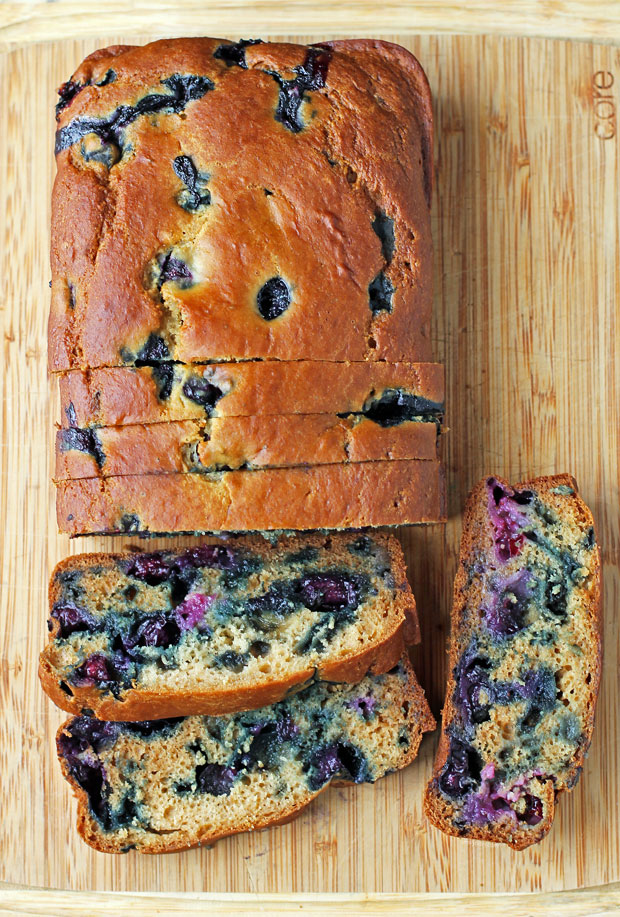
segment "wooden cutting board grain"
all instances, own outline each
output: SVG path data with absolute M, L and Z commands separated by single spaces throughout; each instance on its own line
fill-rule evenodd
M 437 181 L 434 201 L 436 357 L 447 366 L 449 433 L 445 441 L 450 520 L 446 527 L 401 531 L 419 607 L 424 643 L 413 655 L 435 712 L 440 710 L 444 683 L 451 583 L 455 571 L 462 505 L 470 486 L 491 471 L 513 479 L 556 471 L 573 471 L 596 517 L 604 558 L 605 612 L 605 666 L 594 741 L 580 784 L 560 805 L 555 827 L 543 844 L 524 852 L 447 838 L 427 825 L 421 810 L 421 791 L 429 773 L 437 736 L 426 737 L 416 763 L 372 787 L 328 790 L 298 821 L 284 827 L 223 840 L 214 848 L 165 857 L 107 856 L 87 849 L 74 832 L 75 807 L 57 766 L 52 739 L 62 717 L 41 694 L 36 677 L 36 657 L 45 639 L 47 578 L 53 565 L 67 553 L 119 548 L 123 539 L 69 541 L 56 535 L 50 465 L 55 399 L 46 380 L 45 360 L 48 295 L 49 196 L 52 179 L 53 90 L 92 49 L 132 37 L 107 35 L 96 39 L 31 45 L 0 56 L 0 257 L 2 265 L 0 302 L 3 340 L 0 516 L 3 520 L 0 643 L 0 881 L 47 888 L 130 891 L 291 892 L 444 892 L 553 891 L 620 880 L 620 754 L 618 710 L 620 567 L 619 494 L 620 416 L 620 255 L 617 111 L 620 100 L 620 52 L 614 47 L 497 37 L 387 37 L 415 51 L 427 71 L 435 98 L 437 133 Z

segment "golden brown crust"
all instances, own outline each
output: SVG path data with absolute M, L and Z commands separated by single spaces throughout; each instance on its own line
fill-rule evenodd
M 57 518 L 60 531 L 72 535 L 126 531 L 151 533 L 282 530 L 346 529 L 444 521 L 445 515 L 444 473 L 439 463 L 428 461 L 392 461 L 262 470 L 222 472 L 218 475 L 151 475 L 61 482 L 57 486 Z
M 132 154 L 124 155 L 113 145 L 109 167 L 89 156 L 91 135 L 85 140 L 86 157 L 79 141 L 58 151 L 52 210 L 52 305 L 49 328 L 49 364 L 51 371 L 121 364 L 135 359 L 152 333 L 165 338 L 171 358 L 187 363 L 208 359 L 305 359 L 319 352 L 328 360 L 430 359 L 431 259 L 429 201 L 432 178 L 432 114 L 428 85 L 418 62 L 405 50 L 385 41 L 332 41 L 322 53 L 328 62 L 325 85 L 306 91 L 302 130 L 294 133 L 276 119 L 280 80 L 293 80 L 308 59 L 308 48 L 290 44 L 256 44 L 245 49 L 246 70 L 215 58 L 216 39 L 178 39 L 98 52 L 75 73 L 75 82 L 90 81 L 59 114 L 60 131 L 81 118 L 104 118 L 121 105 L 132 105 L 148 94 L 168 93 L 161 81 L 173 74 L 197 74 L 212 81 L 214 88 L 184 105 L 183 118 L 171 113 L 136 118 L 123 132 Z M 190 156 L 201 174 L 207 174 L 211 203 L 199 214 L 186 211 L 176 200 L 184 185 L 171 167 L 178 155 Z M 283 276 L 293 291 L 291 306 L 276 320 L 264 321 L 256 307 L 256 292 L 272 276 Z M 173 280 L 149 287 L 150 268 L 172 248 L 189 269 L 192 285 L 183 289 Z M 391 311 L 369 309 L 369 284 L 383 272 L 393 287 Z M 387 257 L 372 225 L 378 211 L 394 220 L 395 252 Z M 110 69 L 116 79 L 104 81 Z
M 222 394 L 211 409 L 212 417 L 300 414 L 322 414 L 360 412 L 368 400 L 379 397 L 386 389 L 402 389 L 438 405 L 444 402 L 444 370 L 442 365 L 430 363 L 328 363 L 323 361 L 267 362 L 174 366 L 170 394 L 163 400 L 159 395 L 160 387 L 151 367 L 114 367 L 62 373 L 58 375 L 62 409 L 62 424 L 81 427 L 163 422 L 205 418 L 205 407 L 184 395 L 183 386 L 191 379 L 199 379 L 217 387 Z
M 543 802 L 543 819 L 535 829 L 515 830 L 508 824 L 496 823 L 492 826 L 470 826 L 461 830 L 455 827 L 451 818 L 452 807 L 437 789 L 437 780 L 448 758 L 450 743 L 445 727 L 456 717 L 456 710 L 452 700 L 455 686 L 453 674 L 459 660 L 460 650 L 458 635 L 464 621 L 468 590 L 467 562 L 476 547 L 490 548 L 492 541 L 486 508 L 486 491 L 488 475 L 473 488 L 465 507 L 458 568 L 454 585 L 450 646 L 445 704 L 442 714 L 442 729 L 431 778 L 427 786 L 424 799 L 424 811 L 430 821 L 444 832 L 452 835 L 503 843 L 520 850 L 540 841 L 549 831 L 553 821 L 557 796 L 563 792 L 570 790 L 579 777 L 591 739 L 602 668 L 602 646 L 601 573 L 600 550 L 597 544 L 592 583 L 588 599 L 583 602 L 585 610 L 584 617 L 592 623 L 593 638 L 590 670 L 589 701 L 584 708 L 587 714 L 584 732 L 585 740 L 579 745 L 563 786 L 556 786 L 552 779 L 540 780 L 538 792 Z M 576 480 L 568 473 L 530 479 L 513 485 L 499 477 L 493 476 L 500 486 L 519 491 L 532 490 L 541 495 L 549 495 L 556 487 L 570 487 L 574 492 L 572 510 L 577 513 L 585 527 L 596 528 L 591 512 L 579 496 Z
M 438 427 L 432 422 L 404 422 L 396 426 L 384 427 L 368 419 L 341 418 L 337 415 L 298 415 L 219 418 L 202 421 L 187 421 L 99 428 L 88 433 L 96 442 L 96 452 L 86 452 L 73 448 L 72 432 L 64 429 L 56 432 L 56 481 L 75 479 L 145 474 L 212 472 L 223 468 L 230 469 L 330 464 L 398 459 L 437 460 Z
M 268 820 L 252 822 L 252 813 L 248 813 L 247 823 L 232 829 L 219 830 L 216 826 L 211 826 L 211 831 L 186 841 L 171 838 L 164 834 L 158 837 L 153 836 L 151 845 L 147 848 L 138 848 L 138 852 L 151 854 L 176 852 L 202 845 L 211 845 L 227 836 L 246 830 L 255 830 L 284 824 L 296 818 L 318 794 L 326 790 L 328 783 L 322 789 L 314 793 L 309 790 L 307 800 L 303 805 L 287 805 L 280 814 Z M 409 678 L 402 699 L 409 704 L 407 716 L 410 741 L 408 748 L 403 754 L 398 766 L 403 769 L 416 758 L 423 734 L 434 729 L 436 725 L 422 689 L 418 683 L 406 654 L 401 661 Z M 108 840 L 90 814 L 87 794 L 70 775 L 65 759 L 58 754 L 63 775 L 69 783 L 78 802 L 77 827 L 78 832 L 85 842 L 100 852 L 115 853 L 122 852 L 113 840 Z M 57 741 L 69 723 L 65 722 L 58 730 Z M 345 785 L 347 781 L 333 781 L 334 785 Z
M 102 692 L 93 686 L 71 686 L 69 695 L 63 688 L 51 654 L 52 645 L 59 632 L 59 622 L 52 617 L 48 643 L 39 656 L 39 678 L 44 691 L 57 706 L 70 713 L 79 714 L 87 709 L 100 719 L 119 721 L 155 719 L 196 714 L 220 715 L 272 704 L 315 680 L 357 683 L 367 674 L 381 674 L 393 669 L 405 652 L 405 622 L 407 622 L 407 644 L 419 643 L 420 635 L 414 596 L 407 581 L 405 562 L 401 546 L 394 536 L 376 532 L 372 537 L 388 554 L 396 595 L 392 611 L 381 638 L 373 645 L 360 652 L 353 651 L 334 660 L 327 659 L 318 667 L 308 665 L 306 669 L 261 685 L 222 685 L 220 690 L 170 691 L 163 689 L 152 691 L 140 688 L 124 692 L 121 699 Z M 235 538 L 234 544 L 251 551 L 258 551 L 268 561 L 282 551 L 289 553 L 310 546 L 324 547 L 328 541 L 330 547 L 349 541 L 351 536 L 313 534 L 292 538 L 283 537 L 275 543 L 267 543 L 260 535 Z M 132 554 L 128 552 L 124 554 L 84 554 L 66 558 L 55 567 L 49 583 L 49 609 L 62 599 L 61 575 L 65 572 L 86 569 L 99 565 L 106 568 L 123 562 Z

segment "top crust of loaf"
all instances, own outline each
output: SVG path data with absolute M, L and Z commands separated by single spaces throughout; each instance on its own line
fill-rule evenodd
M 570 766 L 558 779 L 534 778 L 537 792 L 542 801 L 544 816 L 536 828 L 515 828 L 505 822 L 484 826 L 468 825 L 458 829 L 453 823 L 454 807 L 439 790 L 438 779 L 448 759 L 450 749 L 449 726 L 459 715 L 453 700 L 455 685 L 455 672 L 463 650 L 461 637 L 465 632 L 468 597 L 471 591 L 468 568 L 473 558 L 493 548 L 494 541 L 487 510 L 487 487 L 490 479 L 510 491 L 532 491 L 586 531 L 594 526 L 593 514 L 579 496 L 576 480 L 570 474 L 557 474 L 527 480 L 511 485 L 505 480 L 496 476 L 487 476 L 472 490 L 465 508 L 458 570 L 455 578 L 447 688 L 442 720 L 442 730 L 432 775 L 425 794 L 425 811 L 431 822 L 449 834 L 505 843 L 516 849 L 522 849 L 541 840 L 549 831 L 553 821 L 557 794 L 572 788 L 579 778 L 591 739 L 602 667 L 601 620 L 601 584 L 600 551 L 597 545 L 593 552 L 588 578 L 589 589 L 580 595 L 584 624 L 591 637 L 588 658 L 589 684 L 583 686 L 585 692 L 583 741 L 577 748 Z
M 429 206 L 432 183 L 432 110 L 427 80 L 416 58 L 395 44 L 369 40 L 328 42 L 316 47 L 268 43 L 234 46 L 216 39 L 172 39 L 137 47 L 116 47 L 91 54 L 62 89 L 57 136 L 57 171 L 52 204 L 52 305 L 49 329 L 49 366 L 51 371 L 173 359 L 185 362 L 258 358 L 297 360 L 320 356 L 325 360 L 430 360 L 431 256 Z

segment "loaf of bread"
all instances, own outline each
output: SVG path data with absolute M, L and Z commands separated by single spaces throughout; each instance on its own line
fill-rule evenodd
M 443 468 L 437 461 L 405 461 L 369 462 L 303 467 L 231 471 L 208 474 L 143 475 L 62 481 L 57 484 L 57 520 L 60 531 L 72 535 L 134 533 L 148 534 L 270 531 L 362 528 L 445 521 L 445 490 Z
M 317 361 L 278 362 L 257 361 L 236 363 L 186 366 L 168 363 L 122 368 L 117 367 L 59 373 L 63 426 L 91 427 L 199 419 L 207 417 L 307 414 L 358 414 L 366 412 L 370 417 L 385 418 L 393 422 L 422 414 L 442 414 L 444 398 L 444 371 L 442 365 L 429 363 L 333 363 Z
M 438 418 L 425 417 L 391 426 L 384 426 L 360 415 L 340 418 L 336 415 L 299 415 L 277 416 L 260 415 L 255 417 L 228 417 L 205 420 L 94 428 L 67 428 L 57 431 L 55 480 L 146 474 L 177 473 L 201 473 L 243 468 L 286 467 L 400 459 L 438 460 Z
M 498 478 L 487 478 L 474 489 L 466 508 L 459 567 L 455 582 L 449 678 L 439 747 L 432 778 L 426 790 L 425 811 L 432 822 L 448 834 L 501 842 L 519 850 L 541 840 L 552 826 L 557 795 L 572 788 L 578 779 L 591 738 L 601 669 L 600 601 L 600 558 L 590 511 L 578 495 L 575 481 L 568 474 L 537 478 L 514 486 Z
M 432 114 L 428 82 L 417 60 L 402 47 L 378 40 L 332 41 L 313 46 L 193 38 L 158 41 L 140 47 L 116 46 L 90 54 L 61 90 L 55 148 L 57 168 L 52 204 L 52 303 L 49 330 L 49 366 L 52 371 L 175 361 L 183 363 L 253 359 L 430 361 L 431 249 L 429 207 L 432 178 Z
M 318 683 L 276 705 L 249 712 L 217 717 L 202 716 L 131 723 L 111 723 L 85 717 L 71 719 L 58 731 L 57 746 L 63 772 L 78 798 L 78 831 L 85 841 L 100 852 L 119 853 L 133 849 L 145 853 L 163 853 L 211 843 L 228 835 L 287 822 L 297 815 L 333 780 L 357 783 L 373 782 L 390 772 L 408 765 L 416 756 L 423 733 L 436 725 L 406 657 L 390 674 L 367 677 L 357 685 Z
M 56 567 L 50 582 L 50 639 L 41 655 L 39 672 L 44 691 L 63 709 L 111 720 L 137 720 L 196 714 L 220 714 L 255 708 L 281 700 L 291 691 L 312 680 L 359 681 L 367 672 L 382 673 L 392 668 L 404 653 L 404 644 L 418 639 L 417 620 L 401 547 L 393 536 L 354 534 L 285 536 L 271 543 L 258 536 L 218 544 L 204 543 L 188 549 L 152 553 L 90 554 L 67 558 Z

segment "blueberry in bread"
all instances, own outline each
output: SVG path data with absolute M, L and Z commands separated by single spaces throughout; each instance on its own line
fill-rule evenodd
M 49 329 L 50 371 L 159 363 L 265 359 L 289 361 L 307 359 L 389 361 L 430 359 L 431 251 L 429 206 L 432 180 L 432 113 L 428 82 L 417 60 L 402 47 L 378 40 L 330 41 L 317 46 L 255 42 L 240 47 L 214 38 L 160 40 L 140 47 L 119 46 L 94 52 L 61 88 L 55 148 L 57 172 L 52 201 L 52 302 Z
M 350 534 L 283 537 L 271 543 L 260 537 L 241 538 L 228 543 L 204 544 L 182 550 L 151 553 L 89 554 L 67 558 L 56 567 L 50 582 L 50 639 L 40 658 L 40 676 L 44 689 L 59 707 L 78 714 L 85 709 L 105 720 L 137 720 L 202 713 L 217 714 L 258 707 L 277 701 L 309 680 L 358 681 L 368 672 L 384 673 L 400 660 L 405 644 L 418 638 L 414 599 L 407 581 L 402 549 L 394 537 L 378 533 L 372 535 Z
M 199 716 L 130 723 L 105 722 L 87 717 L 71 718 L 58 732 L 57 747 L 63 772 L 78 798 L 78 831 L 87 844 L 102 852 L 119 853 L 133 849 L 145 853 L 163 853 L 211 843 L 227 835 L 284 823 L 299 814 L 332 780 L 356 783 L 373 782 L 392 771 L 405 767 L 415 759 L 423 733 L 436 726 L 407 657 L 388 674 L 369 676 L 356 685 L 318 683 L 274 705 L 253 711 L 216 717 Z
M 301 361 L 293 362 L 257 361 L 239 363 L 184 366 L 180 364 L 164 363 L 123 368 L 115 367 L 58 374 L 62 409 L 62 425 L 83 428 L 197 419 L 202 421 L 207 417 L 308 414 L 375 414 L 379 410 L 395 421 L 422 415 L 443 413 L 444 373 L 440 364 Z
M 455 583 L 450 665 L 442 732 L 434 769 L 425 797 L 425 811 L 432 822 L 448 834 L 501 842 L 519 850 L 541 840 L 551 828 L 557 795 L 576 785 L 591 738 L 601 668 L 600 603 L 600 554 L 595 538 L 592 515 L 578 494 L 575 480 L 567 474 L 533 479 L 513 487 L 499 478 L 487 478 L 474 489 L 466 507 L 459 567 Z
M 143 474 L 179 473 L 204 473 L 230 469 L 330 464 L 398 459 L 437 460 L 440 420 L 437 414 L 418 415 L 415 419 L 388 426 L 362 415 L 297 415 L 283 416 L 227 417 L 196 421 L 184 421 L 115 427 L 85 428 L 70 427 L 59 430 L 56 437 L 56 480 Z
M 61 481 L 57 485 L 56 498 L 57 520 L 60 531 L 72 535 L 134 533 L 146 534 L 273 531 L 288 530 L 344 529 L 438 522 L 445 519 L 445 491 L 443 469 L 438 461 L 396 460 L 218 472 L 201 474 L 138 475 Z

